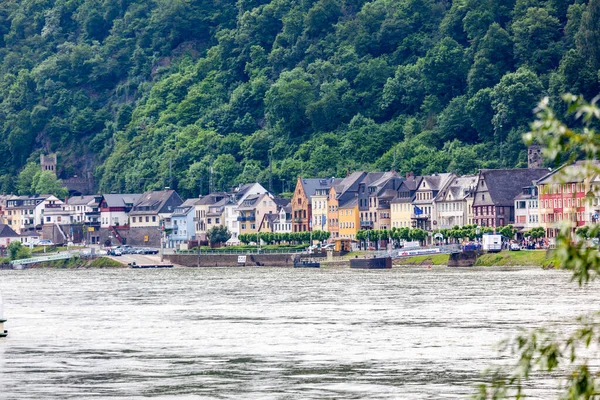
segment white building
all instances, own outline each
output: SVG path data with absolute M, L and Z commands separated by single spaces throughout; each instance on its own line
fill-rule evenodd
M 40 220 L 43 225 L 64 224 L 68 224 L 72 222 L 72 214 L 70 210 L 63 201 L 54 196 L 49 196 L 40 203 L 35 209 L 36 217 L 39 211 Z
M 100 202 L 100 217 L 101 227 L 104 228 L 122 226 L 128 226 L 130 223 L 128 214 L 140 197 L 140 194 L 104 194 Z
M 518 229 L 520 233 L 526 232 L 536 227 L 540 226 L 539 221 L 539 209 L 538 190 L 536 186 L 532 185 L 533 186 L 524 187 L 521 193 L 515 197 L 515 202 L 514 206 L 515 210 L 515 222 L 514 227 Z
M 438 224 L 436 225 L 440 229 L 450 229 L 456 226 L 464 226 L 470 223 L 469 218 L 470 210 L 472 207 L 472 201 L 473 195 L 477 182 L 477 176 L 464 176 L 462 177 L 455 177 L 452 181 L 438 196 L 436 207 Z
M 174 190 L 165 190 L 163 191 L 152 191 L 142 194 L 134 205 L 129 214 L 130 218 L 130 225 L 133 228 L 148 227 L 163 227 L 166 229 L 172 229 L 172 224 L 171 217 L 176 208 L 184 202 Z

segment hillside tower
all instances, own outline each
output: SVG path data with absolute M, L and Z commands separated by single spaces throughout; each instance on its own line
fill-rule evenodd
M 42 171 L 49 171 L 56 175 L 57 156 L 56 153 L 52 153 L 47 155 L 41 154 L 40 157 L 40 163 Z
M 530 145 L 528 148 L 528 168 L 531 169 L 543 168 L 543 160 L 542 153 L 540 145 Z

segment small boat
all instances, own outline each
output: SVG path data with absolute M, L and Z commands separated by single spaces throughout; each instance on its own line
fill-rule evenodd
M 139 265 L 134 262 L 129 264 L 132 267 L 130 268 L 139 269 L 146 269 L 165 268 L 173 268 L 173 265 L 171 264 L 165 264 L 145 265 Z
M 3 315 L 3 304 L 1 294 L 0 297 L 0 339 L 1 337 L 5 337 L 8 335 L 8 331 L 4 329 L 4 324 L 6 321 L 6 320 Z
M 373 257 L 371 258 L 356 258 L 350 259 L 350 268 L 361 269 L 387 269 L 392 268 L 392 261 L 391 257 Z
M 316 261 L 313 259 L 307 258 L 309 259 L 295 258 L 294 261 L 293 267 L 296 268 L 320 268 L 320 263 Z

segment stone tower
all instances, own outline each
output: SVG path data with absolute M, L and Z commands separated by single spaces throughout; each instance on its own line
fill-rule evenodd
M 532 145 L 528 147 L 528 168 L 532 169 L 539 168 L 543 168 L 543 159 L 542 155 L 541 146 L 539 145 Z
M 40 157 L 40 163 L 42 171 L 49 171 L 56 175 L 57 156 L 56 153 L 52 153 L 47 155 L 41 154 Z

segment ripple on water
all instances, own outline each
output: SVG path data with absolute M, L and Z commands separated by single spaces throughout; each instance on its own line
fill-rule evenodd
M 573 314 L 581 310 L 581 304 L 598 304 L 600 293 L 596 288 L 578 289 L 564 272 L 518 269 L 506 271 L 403 268 L 381 271 L 265 269 L 184 269 L 136 271 L 58 271 L 46 270 L 0 271 L 0 289 L 3 294 L 10 337 L 0 340 L 0 383 L 3 399 L 174 398 L 335 399 L 431 399 L 467 397 L 485 366 L 508 360 L 498 357 L 494 344 L 516 332 L 519 327 L 533 327 L 552 321 L 565 331 L 573 326 Z M 540 398 L 550 397 L 552 380 L 539 380 L 533 393 Z

